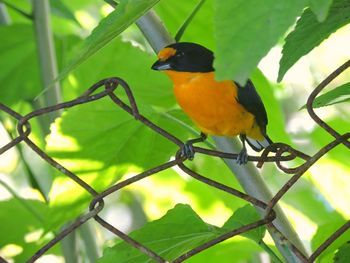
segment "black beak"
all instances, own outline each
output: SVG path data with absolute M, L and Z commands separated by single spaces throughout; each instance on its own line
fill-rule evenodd
M 157 61 L 152 65 L 151 69 L 156 70 L 167 70 L 172 69 L 171 64 L 167 61 L 163 61 L 159 60 Z

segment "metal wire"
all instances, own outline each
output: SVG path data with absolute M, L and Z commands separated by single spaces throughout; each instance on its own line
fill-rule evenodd
M 167 169 L 176 166 L 196 180 L 225 192 L 236 198 L 240 198 L 265 211 L 265 216 L 257 221 L 232 230 L 195 248 L 189 250 L 172 261 L 175 263 L 182 262 L 198 253 L 232 237 L 264 225 L 269 226 L 302 262 L 312 262 L 330 245 L 346 231 L 350 228 L 350 221 L 347 222 L 336 231 L 317 248 L 309 258 L 292 244 L 272 223 L 276 216 L 273 208 L 292 186 L 301 178 L 303 174 L 323 156 L 339 144 L 343 144 L 350 149 L 350 133 L 340 134 L 323 121 L 314 111 L 312 107 L 313 102 L 317 96 L 329 83 L 350 66 L 350 59 L 333 72 L 313 90 L 307 101 L 307 110 L 313 120 L 335 138 L 311 156 L 297 150 L 286 144 L 280 143 L 273 144 L 265 149 L 261 156 L 249 156 L 247 161 L 255 161 L 260 168 L 266 162 L 275 162 L 278 168 L 292 176 L 268 203 L 208 178 L 201 175 L 187 167 L 183 162 L 187 159 L 181 155 L 181 148 L 184 143 L 178 138 L 152 122 L 140 113 L 130 87 L 124 80 L 115 77 L 101 80 L 88 89 L 85 93 L 73 100 L 55 105 L 39 109 L 23 116 L 0 102 L 0 110 L 11 116 L 18 121 L 17 128 L 19 135 L 6 145 L 0 148 L 0 155 L 20 143 L 25 143 L 46 162 L 74 181 L 91 195 L 92 200 L 89 207 L 89 212 L 77 219 L 36 252 L 27 262 L 34 262 L 52 247 L 77 228 L 92 218 L 103 227 L 146 255 L 158 262 L 168 262 L 168 260 L 138 241 L 132 238 L 104 220 L 99 215 L 104 206 L 104 198 L 120 190 L 129 185 Z M 83 180 L 49 156 L 29 138 L 31 127 L 29 121 L 33 118 L 55 111 L 72 107 L 98 100 L 107 96 L 119 107 L 155 132 L 164 137 L 179 147 L 175 160 L 164 163 L 118 183 L 99 193 Z M 237 159 L 237 154 L 228 153 L 197 147 L 193 147 L 195 153 L 216 157 L 230 159 Z M 129 105 L 116 96 L 114 92 L 120 86 L 128 97 Z M 297 158 L 303 160 L 302 164 L 297 167 L 291 168 L 284 166 L 282 162 L 287 162 Z M 0 262 L 6 262 L 1 256 Z M 273 151 L 274 156 L 267 156 Z M 103 88 L 104 90 L 96 92 Z

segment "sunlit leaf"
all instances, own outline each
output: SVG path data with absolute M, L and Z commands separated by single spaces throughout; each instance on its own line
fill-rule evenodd
M 233 229 L 241 227 L 250 223 L 252 223 L 261 220 L 261 218 L 258 214 L 255 208 L 251 205 L 247 205 L 243 207 L 236 210 L 233 215 L 229 218 L 225 224 L 224 223 L 223 229 Z M 266 226 L 262 226 L 255 229 L 249 231 L 242 234 L 241 235 L 253 240 L 254 241 L 258 243 L 262 240 L 264 236 L 266 231 Z
M 43 245 L 41 233 L 43 233 L 43 225 L 49 220 L 48 216 L 48 208 L 45 204 L 38 201 L 21 199 L 21 200 L 12 199 L 0 202 L 0 231 L 1 235 L 0 242 L 0 249 L 10 244 L 15 245 L 23 249 L 16 257 L 17 262 L 24 262 L 37 250 Z
M 133 231 L 130 236 L 156 252 L 166 259 L 173 259 L 185 252 L 213 238 L 217 233 L 214 227 L 205 223 L 188 205 L 179 204 L 173 209 L 168 211 L 167 214 L 158 220 L 149 223 L 139 230 Z M 121 242 L 115 246 L 105 249 L 102 257 L 98 262 L 103 263 L 114 262 L 112 263 L 132 261 L 134 263 L 147 261 L 148 257 L 125 242 Z
M 229 241 L 218 244 L 213 247 L 202 252 L 187 260 L 185 262 L 194 263 L 212 262 L 229 263 L 233 263 L 233 257 L 235 262 L 254 262 L 254 261 L 259 253 L 264 251 L 255 243 L 248 240 L 231 241 L 230 239 Z
M 217 71 L 216 75 L 218 79 L 233 79 L 243 84 L 254 70 L 263 56 L 276 44 L 278 40 L 295 21 L 302 11 L 308 1 L 304 0 L 295 0 L 277 1 L 273 0 L 263 1 L 258 0 L 240 1 L 215 0 L 214 2 L 215 14 L 214 24 L 217 49 L 214 66 Z
M 72 72 L 68 79 L 63 84 L 65 93 L 74 90 L 77 92 L 75 96 L 80 95 L 94 83 L 102 79 L 114 76 L 120 77 L 126 81 L 130 87 L 136 99 L 137 104 L 141 104 L 160 107 L 169 109 L 175 105 L 175 99 L 170 81 L 165 74 L 157 71 L 151 70 L 151 66 L 157 59 L 156 55 L 151 56 L 138 48 L 133 46 L 129 43 L 123 42 L 120 38 L 116 38 L 111 44 L 107 46 L 80 66 L 79 68 Z M 120 91 L 119 94 L 125 94 Z
M 280 63 L 280 67 L 278 75 L 278 81 L 281 81 L 286 72 L 303 56 L 305 55 L 327 38 L 338 29 L 350 22 L 350 0 L 335 0 L 331 6 L 326 20 L 320 23 L 310 9 L 306 9 L 297 23 L 295 28 L 286 38 L 286 42 L 283 48 L 283 54 Z
M 98 26 L 94 29 L 89 37 L 85 39 L 84 43 L 81 47 L 78 55 L 74 59 L 71 64 L 64 69 L 61 74 L 61 77 L 65 76 L 68 73 L 86 60 L 106 45 L 140 17 L 148 11 L 152 6 L 156 4 L 159 0 L 148 0 L 144 1 L 132 0 L 121 0 L 116 9 L 112 12 L 105 18 L 101 20 Z

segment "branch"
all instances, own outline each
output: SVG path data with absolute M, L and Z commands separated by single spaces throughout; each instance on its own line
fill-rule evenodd
M 226 163 L 238 180 L 246 192 L 246 193 L 263 201 L 268 201 L 273 197 L 267 186 L 261 177 L 258 171 L 251 163 L 244 166 L 238 166 L 234 160 L 225 160 Z M 175 41 L 173 39 L 169 34 L 157 16 L 153 11 L 150 11 L 136 22 L 136 23 L 156 53 L 163 47 Z M 297 235 L 279 206 L 275 206 L 274 209 L 276 211 L 277 217 L 273 222 L 274 224 L 288 240 L 306 255 L 306 251 Z M 269 232 L 282 255 L 286 258 L 288 262 L 301 262 L 299 258 L 293 253 L 289 247 L 286 247 L 286 240 L 281 240 L 280 235 L 276 235 L 276 231 L 273 231 L 268 227 Z M 239 152 L 241 147 L 237 139 L 218 137 L 213 137 L 218 150 L 225 152 Z M 261 214 L 262 210 L 258 209 L 258 210 Z
M 39 98 L 39 102 L 35 102 L 39 106 L 43 107 L 56 104 L 61 101 L 61 92 L 59 83 L 54 81 L 58 75 L 56 56 L 55 52 L 53 35 L 51 27 L 49 1 L 45 0 L 36 0 L 32 1 L 33 7 L 34 23 L 40 69 L 43 90 L 48 90 L 44 94 L 43 98 Z M 41 124 L 44 134 L 49 133 L 49 126 L 59 114 L 59 112 L 49 114 L 48 118 L 40 119 Z M 51 84 L 54 88 L 47 89 Z

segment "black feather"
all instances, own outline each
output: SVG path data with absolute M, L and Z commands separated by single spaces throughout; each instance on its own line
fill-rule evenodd
M 251 80 L 248 80 L 244 87 L 242 86 L 236 82 L 235 83 L 237 87 L 238 98 L 237 99 L 240 104 L 248 111 L 254 115 L 255 117 L 256 122 L 261 129 L 262 133 L 266 136 L 266 126 L 268 123 L 267 114 L 263 103 L 253 84 Z
M 213 65 L 214 55 L 212 51 L 198 44 L 187 42 L 178 42 L 180 43 L 175 43 L 167 46 L 167 47 L 174 48 L 176 51 L 175 55 L 170 57 L 167 61 L 171 65 L 171 69 L 182 72 L 210 72 L 214 71 Z

